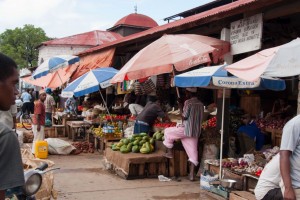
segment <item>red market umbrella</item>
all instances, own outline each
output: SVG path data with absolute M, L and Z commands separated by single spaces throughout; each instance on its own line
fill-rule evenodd
M 176 35 L 164 35 L 141 50 L 126 63 L 119 72 L 115 75 L 111 81 L 113 83 L 121 82 L 125 80 L 135 80 L 151 76 L 172 72 L 174 68 L 178 71 L 183 71 L 197 65 L 212 62 L 211 57 L 215 63 L 226 53 L 230 51 L 230 43 L 225 41 L 205 36 L 190 34 L 180 34 Z

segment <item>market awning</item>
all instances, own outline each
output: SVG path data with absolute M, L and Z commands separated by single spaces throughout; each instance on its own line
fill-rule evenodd
M 80 57 L 80 64 L 73 76 L 72 75 L 71 81 L 72 81 L 89 71 L 93 69 L 104 67 L 108 67 L 111 66 L 113 57 L 115 52 L 115 48 L 110 49 L 106 50 L 100 52 L 94 53 L 89 54 L 82 57 Z
M 55 72 L 47 74 L 47 75 L 37 79 L 35 79 L 31 76 L 26 76 L 28 77 L 21 78 L 24 82 L 37 86 L 44 87 L 55 88 L 60 87 L 69 80 L 72 75 L 76 69 L 78 65 L 79 64 L 75 64 L 68 67 L 60 69 Z M 59 72 L 59 77 L 58 75 Z

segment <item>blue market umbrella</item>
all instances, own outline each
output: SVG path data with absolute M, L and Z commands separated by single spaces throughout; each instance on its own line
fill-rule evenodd
M 261 77 L 256 81 L 248 81 L 238 78 L 234 76 L 229 76 L 226 70 L 224 69 L 225 65 L 221 65 L 219 66 L 205 67 L 187 72 L 179 75 L 175 75 L 174 82 L 175 86 L 180 87 L 202 87 L 219 89 L 223 89 L 223 99 L 221 128 L 220 133 L 221 133 L 220 156 L 220 168 L 219 175 L 221 178 L 222 170 L 223 139 L 224 121 L 224 115 L 225 93 L 225 88 L 234 89 L 251 89 L 255 90 L 262 89 L 267 89 L 277 91 L 285 90 L 286 86 L 284 80 L 267 77 Z
M 175 86 L 180 87 L 209 87 L 219 89 L 223 88 L 240 89 L 245 89 L 249 90 L 250 89 L 257 90 L 270 89 L 268 90 L 278 91 L 285 90 L 286 86 L 284 80 L 276 78 L 261 76 L 259 80 L 253 81 L 247 81 L 242 79 L 235 76 L 229 76 L 226 70 L 224 69 L 225 65 L 221 65 L 219 66 L 205 67 L 187 72 L 179 75 L 175 75 Z
M 70 96 L 74 95 L 76 97 L 83 96 L 83 95 L 95 92 L 101 89 L 101 88 L 105 88 L 111 85 L 109 82 L 115 75 L 120 70 L 117 70 L 111 67 L 107 67 L 103 68 L 98 68 L 90 71 L 86 73 L 79 77 L 68 85 L 63 91 L 62 93 L 65 95 Z
M 39 78 L 59 69 L 70 65 L 75 63 L 79 61 L 81 59 L 77 56 L 69 55 L 56 55 L 58 56 L 54 56 L 45 61 L 40 65 L 37 68 L 32 75 L 34 79 Z
M 111 67 L 107 67 L 103 68 L 98 68 L 90 71 L 86 73 L 79 77 L 68 85 L 62 92 L 62 96 L 66 97 L 70 97 L 74 95 L 76 97 L 83 96 L 83 95 L 99 91 L 102 99 L 105 105 L 108 114 L 110 114 L 105 101 L 100 91 L 101 88 L 106 88 L 110 86 L 111 86 L 110 81 L 115 75 L 120 70 L 117 70 Z

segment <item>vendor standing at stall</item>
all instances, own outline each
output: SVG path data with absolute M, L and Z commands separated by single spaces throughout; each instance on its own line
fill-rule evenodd
M 149 133 L 150 129 L 154 123 L 157 118 L 160 117 L 161 119 L 165 118 L 168 119 L 168 116 L 165 114 L 160 105 L 160 103 L 156 97 L 154 96 L 149 96 L 149 101 L 144 108 L 141 113 L 137 116 L 134 126 L 134 134 L 138 134 L 143 132 L 148 133 Z
M 164 132 L 165 139 L 163 143 L 167 148 L 167 152 L 165 155 L 168 159 L 173 157 L 171 149 L 173 148 L 174 141 L 180 139 L 185 150 L 188 156 L 190 163 L 190 171 L 189 178 L 192 182 L 195 179 L 194 174 L 194 168 L 199 164 L 198 159 L 198 140 L 200 136 L 201 132 L 201 126 L 203 118 L 204 108 L 203 104 L 197 97 L 197 88 L 186 88 L 186 95 L 187 99 L 184 103 L 183 111 L 182 116 L 183 120 L 183 124 L 175 127 L 166 128 Z
M 39 99 L 34 102 L 34 111 L 33 120 L 32 129 L 34 136 L 32 148 L 32 154 L 35 154 L 35 144 L 37 141 L 41 141 L 44 140 L 45 136 L 44 130 L 45 126 L 45 115 L 46 115 L 44 102 L 46 98 L 46 93 L 44 90 L 40 90 L 42 91 L 39 91 Z
M 237 132 L 239 137 L 240 134 L 244 133 L 252 139 L 255 143 L 255 150 L 259 151 L 260 150 L 261 150 L 264 144 L 265 140 L 265 136 L 261 131 L 256 124 L 254 120 L 250 115 L 251 114 L 244 114 L 242 117 L 242 122 L 244 125 L 239 128 Z M 246 151 L 250 151 L 252 149 L 246 149 Z M 243 154 L 247 152 L 241 152 Z

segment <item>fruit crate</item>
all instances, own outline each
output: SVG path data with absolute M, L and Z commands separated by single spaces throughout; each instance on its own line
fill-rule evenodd
M 134 164 L 130 164 L 129 168 L 129 172 L 127 176 L 125 176 L 126 180 L 145 178 L 157 178 L 158 175 L 161 175 L 168 176 L 168 166 L 167 162 L 148 162 L 150 163 Z

